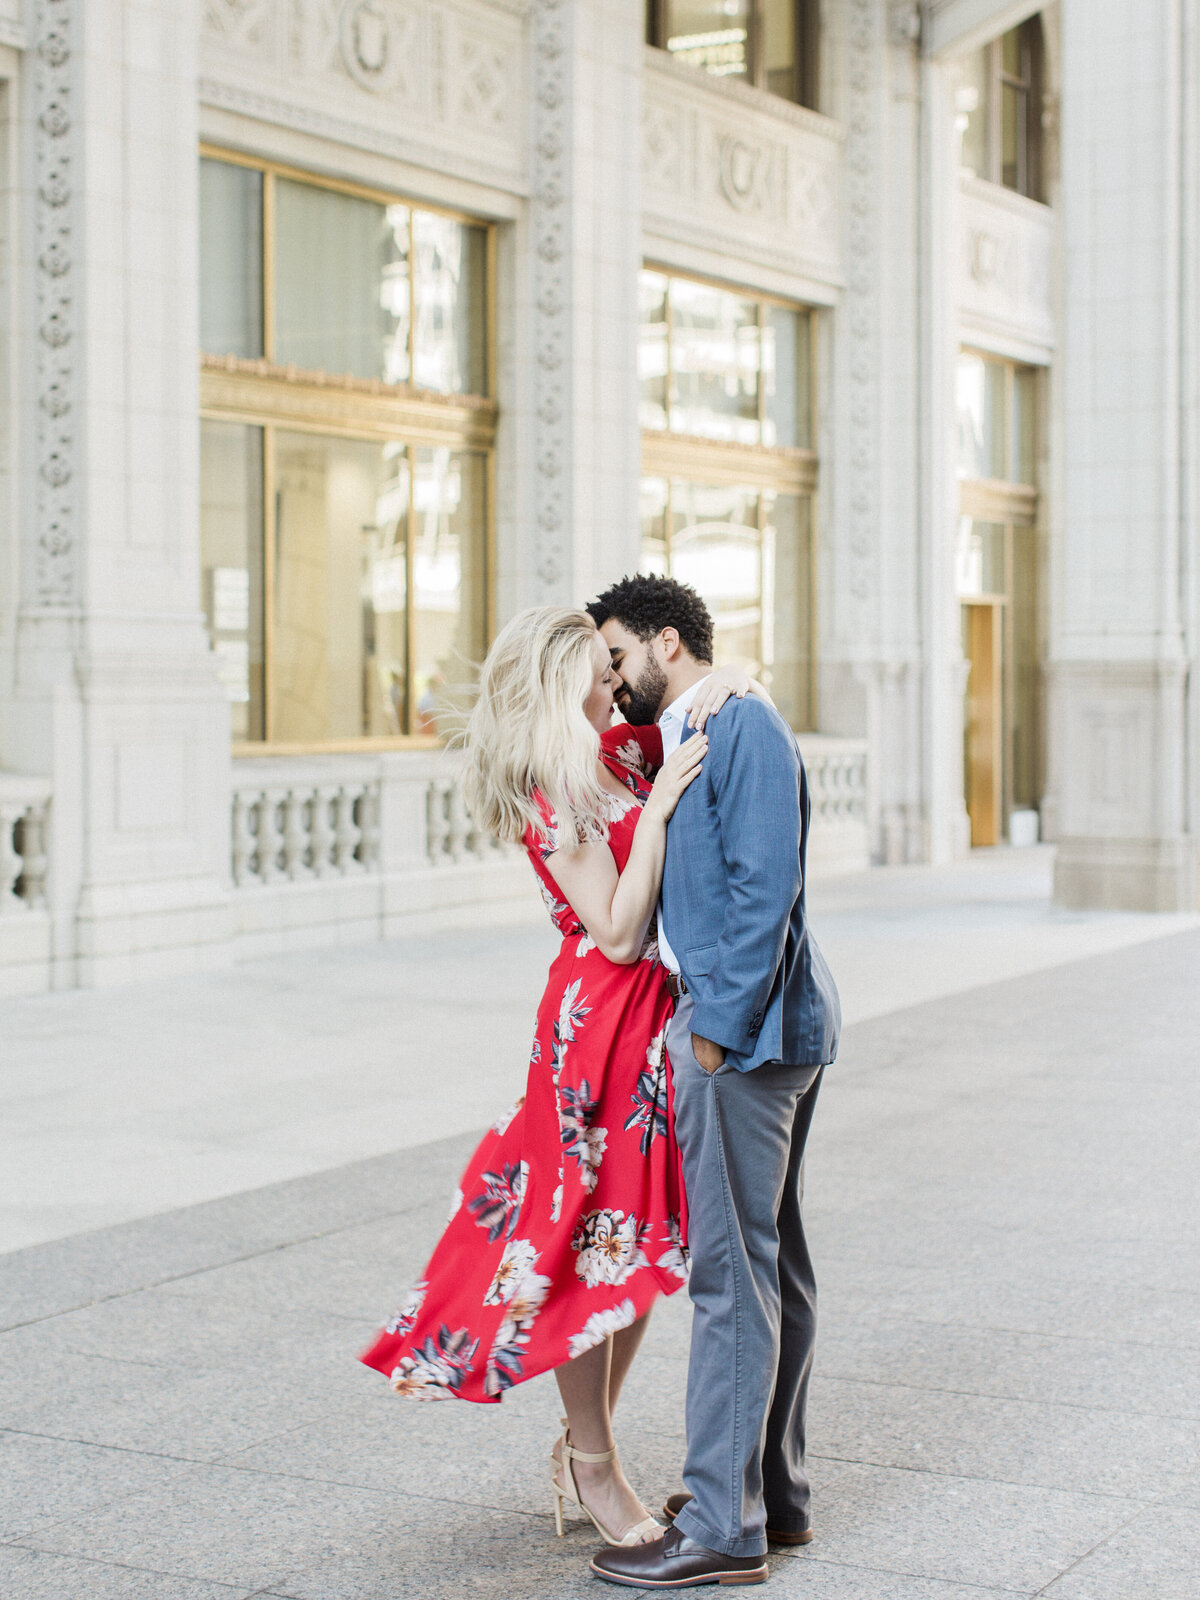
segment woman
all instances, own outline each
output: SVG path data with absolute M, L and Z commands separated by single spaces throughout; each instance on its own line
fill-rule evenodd
M 556 1523 L 561 1535 L 563 1500 L 581 1509 L 610 1544 L 632 1544 L 662 1532 L 624 1478 L 613 1443 L 611 1415 L 657 1294 L 674 1292 L 686 1278 L 684 1197 L 672 1121 L 672 1094 L 663 1038 L 674 1003 L 657 956 L 654 920 L 664 861 L 666 824 L 708 749 L 702 732 L 684 743 L 649 782 L 663 755 L 658 729 L 611 724 L 618 679 L 603 640 L 586 612 L 546 607 L 522 613 L 500 633 L 483 667 L 479 697 L 469 725 L 465 795 L 475 824 L 507 842 L 523 841 L 562 942 L 539 1007 L 526 1095 L 492 1127 L 468 1164 L 446 1228 L 421 1281 L 363 1360 L 386 1375 L 402 1396 L 497 1402 L 513 1384 L 554 1368 L 567 1417 L 551 1460 Z M 700 687 L 691 718 L 698 726 L 730 696 L 752 687 L 743 673 L 724 669 Z

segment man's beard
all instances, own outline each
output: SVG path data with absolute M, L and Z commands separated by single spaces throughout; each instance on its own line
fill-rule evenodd
M 626 693 L 618 699 L 619 707 L 627 721 L 634 726 L 652 725 L 657 719 L 663 706 L 668 685 L 666 674 L 658 663 L 651 657 L 636 682 L 626 686 Z

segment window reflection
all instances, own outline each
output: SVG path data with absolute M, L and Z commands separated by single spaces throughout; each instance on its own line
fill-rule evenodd
M 275 433 L 276 540 L 271 729 L 273 739 L 288 742 L 312 742 L 401 733 L 406 673 L 406 547 L 409 509 L 408 458 L 404 446 L 281 431 Z
M 675 278 L 670 291 L 673 386 L 669 418 L 673 430 L 711 438 L 746 443 L 759 443 L 758 378 L 760 359 L 757 303 L 704 284 Z
M 459 718 L 472 701 L 475 673 L 486 649 L 486 597 L 483 580 L 484 567 L 485 483 L 483 458 L 476 454 L 437 448 L 416 451 L 414 490 L 414 732 L 427 735 L 453 732 Z
M 263 738 L 263 429 L 241 424 L 205 420 L 201 430 L 201 552 L 204 606 L 208 633 L 222 683 L 230 700 L 232 736 L 237 741 Z
M 486 390 L 484 319 L 485 236 L 483 231 L 435 213 L 414 211 L 412 222 L 417 327 L 415 343 L 414 384 L 441 393 L 471 392 L 482 393 Z
M 409 377 L 410 268 L 408 207 L 384 204 L 282 178 L 276 180 L 275 360 L 305 369 L 401 383 Z
M 638 368 L 640 387 L 640 423 L 643 428 L 664 429 L 667 425 L 668 361 L 667 277 L 656 272 L 642 272 L 639 281 L 639 323 Z

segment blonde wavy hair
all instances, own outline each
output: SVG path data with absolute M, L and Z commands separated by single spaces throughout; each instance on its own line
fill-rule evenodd
M 597 774 L 599 737 L 583 711 L 594 682 L 593 646 L 597 628 L 586 611 L 555 607 L 536 607 L 518 614 L 500 631 L 481 668 L 479 695 L 465 730 L 467 755 L 463 795 L 476 826 L 502 840 L 519 843 L 529 825 L 545 830 L 545 821 L 533 797 L 537 789 L 554 812 L 559 826 L 554 846 L 566 851 L 607 837 L 608 798 Z

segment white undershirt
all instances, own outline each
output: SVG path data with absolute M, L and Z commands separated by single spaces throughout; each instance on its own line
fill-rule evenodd
M 664 761 L 677 750 L 681 742 L 688 714 L 697 691 L 711 674 L 707 674 L 687 689 L 663 711 L 658 720 L 658 725 L 662 738 Z M 657 938 L 660 961 L 668 970 L 676 974 L 680 972 L 679 962 L 666 936 L 661 895 L 658 907 L 658 934 Z

